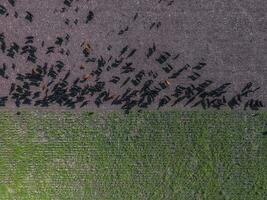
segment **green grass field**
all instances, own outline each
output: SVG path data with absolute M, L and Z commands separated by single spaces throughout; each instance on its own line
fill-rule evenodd
M 253 116 L 252 113 L 225 111 L 194 111 L 190 112 L 155 112 L 133 113 L 126 116 L 119 113 L 104 113 L 92 114 L 84 112 L 79 114 L 67 113 L 60 114 L 50 113 L 22 112 L 20 116 L 9 112 L 1 112 L 0 131 L 0 200 L 17 199 L 33 200 L 52 199 L 120 200 L 159 200 L 184 200 L 204 199 L 219 200 L 227 199 L 232 200 L 237 199 L 262 200 L 267 198 L 267 137 L 259 133 L 267 130 L 267 112 L 259 112 L 257 116 Z

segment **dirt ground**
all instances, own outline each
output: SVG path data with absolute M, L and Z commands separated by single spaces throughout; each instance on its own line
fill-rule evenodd
M 262 0 L 251 1 L 245 0 L 204 1 L 186 0 L 173 1 L 169 0 L 126 0 L 122 1 L 116 0 L 109 1 L 103 0 L 48 0 L 44 1 L 18 0 L 0 1 L 0 105 L 8 109 L 15 109 L 19 107 L 50 108 L 54 110 L 74 109 L 105 110 L 122 109 L 126 111 L 133 109 L 158 109 L 193 108 L 197 107 L 206 109 L 211 108 L 219 109 L 227 107 L 231 109 L 250 109 L 254 110 L 263 109 L 267 101 L 267 91 L 266 87 L 267 79 L 267 20 L 266 16 L 267 8 L 266 1 Z

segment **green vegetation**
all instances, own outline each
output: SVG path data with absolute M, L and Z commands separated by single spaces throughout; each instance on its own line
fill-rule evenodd
M 1 112 L 0 131 L 0 199 L 6 200 L 11 199 L 39 200 L 46 199 L 99 199 L 130 200 L 143 199 L 156 200 L 160 199 L 169 200 L 209 199 L 213 200 L 228 199 L 246 199 L 261 200 L 267 197 L 267 162 L 266 136 L 259 133 L 267 129 L 267 112 L 259 112 L 257 116 L 253 116 L 252 113 L 224 111 L 193 111 L 191 112 L 155 112 L 133 113 L 126 116 L 119 113 L 106 113 L 92 114 L 85 112 L 79 114 L 67 113 L 50 113 L 22 112 L 20 116 L 9 112 Z

